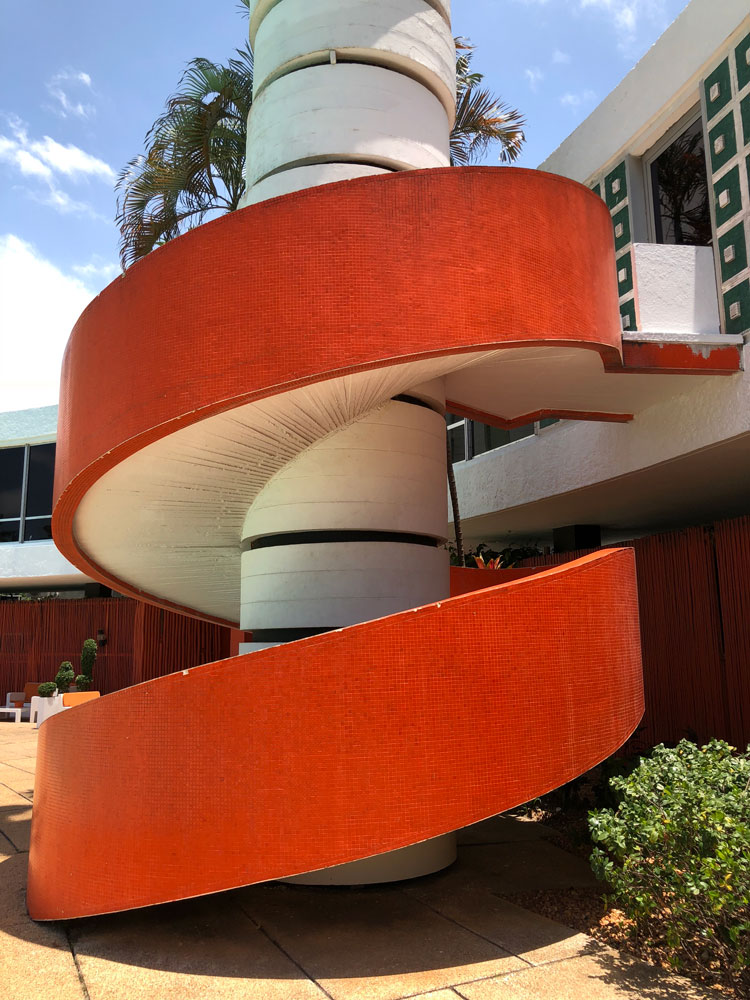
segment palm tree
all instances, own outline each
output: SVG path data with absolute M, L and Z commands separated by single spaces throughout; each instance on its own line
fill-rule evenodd
M 178 91 L 168 99 L 165 111 L 147 133 L 145 143 L 147 152 L 132 159 L 120 173 L 116 186 L 118 192 L 116 221 L 120 229 L 120 258 L 124 269 L 157 247 L 214 216 L 236 210 L 245 187 L 244 174 L 247 119 L 252 101 L 253 55 L 247 45 L 223 66 L 200 57 L 191 61 L 181 79 Z
M 451 165 L 465 166 L 478 161 L 496 142 L 500 147 L 499 159 L 501 163 L 513 163 L 520 153 L 525 139 L 525 120 L 519 111 L 502 102 L 487 89 L 482 87 L 483 74 L 471 70 L 471 63 L 476 47 L 464 38 L 458 36 L 455 40 L 457 52 L 456 71 L 457 93 L 456 118 L 450 137 Z
M 165 111 L 145 137 L 146 153 L 133 158 L 120 173 L 116 186 L 118 192 L 116 221 L 120 230 L 120 256 L 123 269 L 166 242 L 211 218 L 237 209 L 245 187 L 244 176 L 247 118 L 252 101 L 253 55 L 247 45 L 224 65 L 200 57 L 191 61 L 181 79 L 177 92 L 168 99 Z M 450 140 L 451 163 L 462 167 L 480 159 L 494 144 L 500 144 L 500 161 L 507 163 L 516 160 L 524 141 L 524 119 L 517 110 L 508 107 L 481 85 L 483 75 L 470 69 L 475 48 L 465 39 L 457 37 L 457 116 Z

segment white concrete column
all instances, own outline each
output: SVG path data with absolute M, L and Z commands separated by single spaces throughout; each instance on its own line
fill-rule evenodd
M 242 535 L 241 628 L 254 632 L 254 642 L 240 647 L 246 652 L 386 616 L 449 596 L 449 557 L 442 546 L 447 537 L 446 460 L 443 386 L 421 386 L 350 425 L 325 436 L 269 480 L 247 514 Z M 403 170 L 449 166 L 449 136 L 455 118 L 455 52 L 447 0 L 258 0 L 250 9 L 250 37 L 255 53 L 254 99 L 248 122 L 245 206 L 316 185 Z M 455 835 L 295 879 L 314 883 L 343 884 L 397 880 L 439 870 L 455 858 Z
M 449 559 L 445 547 L 447 524 L 445 422 L 437 410 L 435 382 L 372 412 L 362 419 L 320 440 L 271 479 L 246 515 L 242 540 L 241 629 L 254 632 L 254 642 L 242 645 L 242 653 L 371 620 L 440 600 L 449 595 Z M 295 880 L 315 884 L 359 884 L 404 879 L 438 870 L 455 860 L 455 838 L 452 834 L 362 861 L 299 876 Z
M 379 173 L 450 165 L 449 138 L 455 115 L 455 53 L 448 6 L 440 0 L 315 0 L 260 0 L 251 14 L 250 32 L 255 52 L 254 103 L 248 120 L 247 187 L 243 206 L 307 187 Z

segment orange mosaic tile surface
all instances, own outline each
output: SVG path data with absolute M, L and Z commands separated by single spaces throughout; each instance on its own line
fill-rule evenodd
M 39 920 L 79 917 L 165 902 L 337 865 L 426 840 L 507 809 L 573 778 L 617 749 L 637 725 L 643 706 L 637 599 L 632 553 L 615 549 L 555 569 L 352 628 L 175 673 L 101 698 L 49 719 L 41 727 L 28 882 L 28 911 Z M 607 367 L 622 365 L 610 214 L 601 200 L 576 183 L 529 170 L 468 168 L 411 172 L 313 188 L 225 216 L 159 249 L 115 281 L 83 312 L 65 354 L 59 423 L 54 530 L 57 545 L 77 566 L 120 591 L 166 607 L 169 603 L 106 574 L 77 545 L 73 520 L 89 488 L 120 461 L 179 428 L 248 402 L 336 376 L 425 358 L 507 347 L 562 344 L 598 352 Z M 457 590 L 472 590 L 489 580 L 464 573 L 453 582 Z M 96 414 L 90 412 L 91 386 L 96 386 Z M 564 261 L 560 257 L 560 232 L 566 233 Z
M 157 250 L 112 283 L 84 311 L 71 336 L 63 365 L 56 465 L 55 541 L 64 554 L 89 575 L 127 594 L 191 614 L 108 575 L 77 544 L 73 529 L 74 514 L 91 485 L 122 459 L 180 427 L 247 402 L 338 375 L 430 357 L 506 347 L 561 344 L 597 351 L 609 365 L 619 365 L 621 336 L 610 216 L 602 200 L 577 182 L 531 170 L 477 167 L 412 171 L 321 186 L 255 205 L 204 225 Z M 96 417 L 92 418 L 91 387 L 96 385 Z M 566 233 L 562 260 L 560 233 Z
M 28 890 L 29 913 L 37 920 L 79 917 L 185 898 L 334 865 L 418 842 L 475 822 L 558 786 L 611 754 L 634 731 L 643 709 L 637 594 L 632 550 L 604 551 L 531 577 L 333 633 L 172 674 L 102 698 L 50 719 L 40 729 Z M 223 698 L 227 691 L 236 707 L 228 714 Z

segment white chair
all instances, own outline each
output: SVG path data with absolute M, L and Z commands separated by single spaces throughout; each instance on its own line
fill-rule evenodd
M 15 707 L 13 703 L 19 701 L 23 701 L 24 703 L 21 712 L 20 720 L 25 720 L 29 719 L 30 703 L 25 701 L 25 694 L 24 690 L 19 692 L 9 692 L 6 697 L 5 709 L 11 709 Z

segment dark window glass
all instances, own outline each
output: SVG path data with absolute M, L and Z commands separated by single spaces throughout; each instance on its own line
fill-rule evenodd
M 505 430 L 478 423 L 472 423 L 472 454 L 477 455 L 498 448 L 513 442 L 533 435 L 535 431 L 534 423 L 509 430 Z
M 555 424 L 560 421 L 560 418 L 543 418 L 540 422 L 540 427 L 543 429 L 547 427 Z
M 19 540 L 20 521 L 0 521 L 0 543 L 13 542 L 18 542 Z
M 529 424 L 513 429 L 509 431 L 510 437 L 510 441 L 514 441 L 533 436 L 535 432 L 535 428 L 534 424 Z
M 457 423 L 463 421 L 463 417 L 450 413 L 446 413 L 445 416 L 446 424 L 449 425 Z
M 450 443 L 452 459 L 453 463 L 466 460 L 465 437 L 465 426 L 463 423 L 453 428 L 448 431 L 448 438 Z
M 481 454 L 509 443 L 511 439 L 509 431 L 478 423 L 472 423 L 472 452 L 475 456 Z
M 21 512 L 21 498 L 25 448 L 0 449 L 0 519 L 19 517 Z
M 55 450 L 55 444 L 47 444 L 30 447 L 26 516 L 31 517 L 50 514 L 52 510 L 52 502 Z
M 706 246 L 712 242 L 708 183 L 704 147 L 702 123 L 700 119 L 687 128 L 651 165 L 651 174 L 657 243 Z
M 45 517 L 43 518 L 35 518 L 25 521 L 24 541 L 43 540 L 47 540 L 52 538 L 51 523 L 51 518 Z

